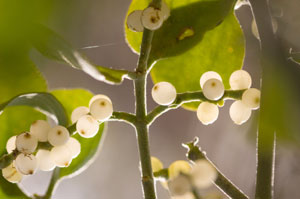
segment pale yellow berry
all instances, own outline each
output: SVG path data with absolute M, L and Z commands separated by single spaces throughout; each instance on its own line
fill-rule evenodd
M 27 132 L 21 134 L 16 137 L 16 146 L 17 150 L 21 152 L 26 154 L 30 154 L 34 152 L 37 147 L 38 141 L 36 137 Z
M 51 156 L 51 152 L 47 150 L 43 150 L 41 149 L 37 152 L 36 156 L 38 163 L 38 168 L 43 171 L 50 171 L 54 169 L 55 167 L 56 166 L 54 161 Z
M 8 181 L 12 183 L 18 183 L 22 180 L 23 176 L 14 166 L 12 162 L 8 167 L 2 169 L 2 174 L 4 178 Z
M 152 97 L 155 102 L 160 105 L 169 105 L 172 103 L 173 103 L 176 98 L 177 93 L 175 88 L 171 83 L 167 82 L 158 82 L 160 83 L 155 84 L 153 88 L 152 89 Z
M 48 137 L 48 132 L 49 132 L 51 128 L 48 122 L 43 120 L 38 120 L 34 122 L 33 122 L 30 127 L 30 134 L 34 135 L 38 140 L 38 141 L 42 142 L 46 142 Z
M 95 100 L 91 103 L 90 110 L 90 112 L 94 119 L 101 121 L 104 121 L 110 118 L 113 112 L 113 107 L 111 101 L 104 98 L 99 98 Z
M 198 107 L 197 112 L 197 116 L 200 121 L 205 125 L 207 125 L 211 124 L 217 120 L 219 113 L 219 107 L 218 109 L 217 105 L 207 102 L 202 102 Z
M 206 81 L 203 86 L 203 93 L 206 98 L 210 100 L 218 100 L 223 96 L 225 91 L 223 83 L 219 80 L 213 78 Z
M 251 88 L 247 90 L 243 93 L 242 98 L 242 102 L 248 107 L 255 110 L 256 109 L 258 109 L 260 105 L 260 90 L 259 90 L 255 88 Z
M 76 125 L 76 130 L 82 137 L 87 138 L 91 138 L 95 136 L 98 133 L 99 129 L 99 123 L 90 115 L 83 115 L 78 121 Z
M 161 10 L 157 9 L 153 7 L 147 7 L 142 13 L 141 20 L 144 27 L 150 30 L 156 30 L 162 26 L 164 20 L 164 16 Z
M 24 154 L 22 153 L 18 155 L 15 161 L 15 164 L 16 168 L 21 174 L 26 175 L 30 175 L 34 174 L 38 167 L 38 162 L 35 156 L 31 154 Z
M 195 186 L 200 189 L 204 189 L 207 188 L 213 184 L 213 183 L 217 178 L 218 174 L 216 170 L 211 164 L 211 163 L 206 160 L 202 159 L 195 162 L 195 164 L 192 169 L 191 171 L 191 175 L 192 181 L 194 185 Z
M 230 107 L 229 113 L 231 118 L 235 124 L 240 125 L 244 123 L 250 118 L 251 114 L 251 109 L 245 105 L 244 104 L 241 100 L 237 100 L 239 101 L 235 101 Z
M 6 149 L 8 154 L 13 152 L 16 148 L 16 136 L 13 136 L 9 138 L 6 144 Z
M 70 136 L 69 131 L 64 127 L 59 125 L 54 127 L 49 131 L 48 136 L 48 140 L 51 145 L 56 146 L 64 145 L 68 141 Z
M 229 80 L 230 85 L 232 90 L 240 90 L 247 89 L 251 87 L 252 81 L 250 74 L 247 71 L 243 70 L 237 70 L 232 73 Z
M 190 164 L 186 161 L 182 160 L 179 160 L 174 162 L 169 166 L 168 170 L 169 176 L 170 181 L 172 179 L 173 179 L 179 175 L 180 173 L 187 174 L 190 172 L 191 168 Z
M 72 123 L 74 123 L 78 121 L 78 119 L 85 115 L 87 115 L 89 112 L 89 108 L 88 108 L 84 106 L 79 106 L 81 107 L 76 107 L 78 108 L 74 109 L 71 115 L 71 119 Z
M 128 15 L 127 20 L 127 27 L 131 30 L 137 32 L 142 32 L 144 28 L 144 27 L 141 21 L 141 16 L 143 11 L 141 10 L 136 10 L 132 12 Z
M 182 196 L 191 191 L 192 187 L 191 183 L 188 177 L 183 175 L 180 175 L 176 177 L 168 182 L 168 185 L 171 196 Z
M 68 167 L 72 161 L 72 153 L 70 149 L 65 145 L 60 145 L 62 146 L 57 146 L 53 147 L 50 153 L 51 158 L 52 158 L 56 165 L 56 166 L 61 167 Z
M 203 90 L 203 86 L 206 81 L 210 79 L 217 79 L 222 82 L 222 78 L 221 77 L 217 72 L 212 71 L 208 71 L 203 74 L 202 75 L 200 79 L 200 86 Z
M 151 159 L 152 171 L 155 172 L 159 171 L 163 169 L 163 165 L 161 161 L 157 158 L 152 156 Z

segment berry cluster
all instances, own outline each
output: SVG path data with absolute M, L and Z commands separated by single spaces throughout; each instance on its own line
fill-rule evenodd
M 34 173 L 37 169 L 44 171 L 49 171 L 53 170 L 56 166 L 60 167 L 64 167 L 68 166 L 71 162 L 73 158 L 77 157 L 80 152 L 81 148 L 80 143 L 74 138 L 70 137 L 69 131 L 64 127 L 59 125 L 51 128 L 49 124 L 43 120 L 37 120 L 31 124 L 29 132 L 24 132 L 16 136 L 11 137 L 7 142 L 6 149 L 8 153 L 17 152 L 16 159 L 6 168 L 2 169 L 2 173 L 5 179 L 6 179 L 10 182 L 15 183 L 20 182 L 24 175 L 30 175 Z M 53 146 L 51 150 L 40 149 L 35 153 L 38 146 L 38 142 L 49 142 Z
M 150 30 L 156 30 L 161 27 L 163 23 L 170 15 L 170 11 L 167 5 L 163 0 L 162 2 L 161 9 L 158 9 L 150 6 L 143 10 L 136 10 L 129 14 L 127 20 L 127 27 L 131 30 L 137 32 L 141 32 L 146 28 Z
M 164 187 L 168 189 L 173 199 L 174 198 L 189 198 L 188 195 L 193 195 L 191 191 L 195 188 L 200 189 L 205 189 L 211 186 L 217 178 L 218 174 L 215 168 L 211 164 L 211 163 L 204 159 L 202 159 L 195 162 L 192 166 L 187 161 L 181 160 L 176 161 L 171 164 L 168 169 L 168 180 L 162 182 Z M 151 157 L 151 160 L 153 172 L 159 171 L 163 169 L 163 165 L 160 160 L 154 157 Z
M 69 166 L 73 159 L 79 155 L 81 150 L 81 146 L 79 141 L 72 137 L 70 137 L 70 133 L 66 127 L 58 125 L 51 128 L 49 123 L 43 120 L 38 120 L 31 124 L 29 132 L 25 132 L 10 138 L 7 142 L 6 149 L 9 154 L 13 152 L 17 154 L 16 159 L 7 167 L 2 170 L 3 177 L 10 182 L 17 183 L 21 181 L 24 175 L 31 175 L 38 169 L 44 171 L 50 171 L 56 167 L 65 167 Z M 96 95 L 90 100 L 89 107 L 78 107 L 72 112 L 71 119 L 72 123 L 76 123 L 76 130 L 82 137 L 89 138 L 95 136 L 99 129 L 99 122 L 102 122 L 106 120 L 112 115 L 113 110 L 111 101 L 106 95 Z M 47 142 L 51 144 L 51 150 L 39 149 L 37 150 L 39 142 Z
M 238 100 L 233 103 L 230 108 L 229 114 L 234 123 L 239 125 L 244 123 L 249 119 L 251 115 L 251 111 L 259 108 L 260 102 L 260 91 L 255 88 L 250 88 L 252 83 L 251 77 L 247 71 L 241 70 L 237 70 L 232 73 L 230 77 L 229 82 L 231 90 L 239 90 L 243 91 L 243 94 L 241 100 Z M 207 101 L 202 101 L 197 110 L 197 116 L 200 121 L 205 125 L 209 125 L 216 121 L 219 115 L 219 109 L 215 102 L 219 100 L 224 96 L 225 90 L 221 76 L 217 73 L 213 71 L 208 71 L 203 74 L 200 79 L 200 86 L 202 89 L 203 94 Z M 175 100 L 177 95 L 175 87 L 171 83 L 167 82 L 160 82 L 155 84 L 152 90 L 152 97 L 155 102 L 161 105 L 168 105 L 172 104 Z

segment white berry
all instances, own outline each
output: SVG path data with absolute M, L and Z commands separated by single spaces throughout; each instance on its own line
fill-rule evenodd
M 61 145 L 63 146 L 57 146 L 53 147 L 50 153 L 51 158 L 52 158 L 56 165 L 56 166 L 61 167 L 68 167 L 70 164 L 72 160 L 72 153 L 70 149 L 65 145 Z
M 188 174 L 190 172 L 191 168 L 190 164 L 186 161 L 182 160 L 180 160 L 173 162 L 169 167 L 168 169 L 169 177 L 170 180 L 176 178 L 181 173 Z
M 50 171 L 54 169 L 56 165 L 55 164 L 55 163 L 50 154 L 51 154 L 50 151 L 46 150 L 39 150 L 36 155 L 36 157 L 38 161 L 38 168 L 43 171 Z
M 72 154 L 72 158 L 75 158 L 80 154 L 81 150 L 81 146 L 80 142 L 76 139 L 72 137 L 70 137 L 70 139 L 68 141 L 65 145 L 70 149 Z
M 81 107 L 76 107 L 78 108 L 74 109 L 71 115 L 71 119 L 72 123 L 74 123 L 78 121 L 78 119 L 85 115 L 87 115 L 89 112 L 90 111 L 89 108 L 88 108 L 84 106 L 79 106 Z
M 47 122 L 43 120 L 38 120 L 34 122 L 33 122 L 30 127 L 30 134 L 34 135 L 38 140 L 38 141 L 42 142 L 46 142 L 48 137 L 48 133 L 51 128 L 48 122 Z
M 191 171 L 191 175 L 194 186 L 195 186 L 200 189 L 204 189 L 207 188 L 213 184 L 213 183 L 217 178 L 218 174 L 216 170 L 211 164 L 211 163 L 206 160 L 202 159 L 204 160 L 199 160 L 194 163 L 196 163 L 192 169 Z
M 171 83 L 167 82 L 160 82 L 156 84 L 155 84 L 153 88 L 152 89 L 152 97 L 154 101 L 158 104 L 163 105 L 169 105 L 175 101 L 177 93 L 175 88 Z
M 207 102 L 202 102 L 198 107 L 197 112 L 197 116 L 200 121 L 205 125 L 207 125 L 211 124 L 217 120 L 219 113 L 219 107 L 218 109 L 217 105 Z
M 242 98 L 242 102 L 248 107 L 252 109 L 258 109 L 260 105 L 260 90 L 259 90 L 255 88 L 251 88 L 247 90 L 243 93 Z
M 17 169 L 21 174 L 26 175 L 32 175 L 36 170 L 38 166 L 38 162 L 35 156 L 31 154 L 30 155 L 21 153 L 21 154 L 18 155 L 15 161 L 15 165 Z
M 222 83 L 222 79 L 221 76 L 216 72 L 212 71 L 208 71 L 203 74 L 202 75 L 200 79 L 200 86 L 203 90 L 203 86 L 206 81 L 210 79 L 217 79 L 221 81 Z
M 180 175 L 175 178 L 169 181 L 168 185 L 170 193 L 173 196 L 180 196 L 184 195 L 189 192 L 191 191 L 192 187 L 190 181 L 188 177 L 184 175 Z
M 151 159 L 152 171 L 154 172 L 161 171 L 159 170 L 163 169 L 163 165 L 161 161 L 157 158 L 155 157 L 151 157 Z
M 6 149 L 8 154 L 12 153 L 16 148 L 16 136 L 13 136 L 9 138 L 6 144 Z
M 142 32 L 144 28 L 144 27 L 141 21 L 141 16 L 143 11 L 141 10 L 136 10 L 132 12 L 128 15 L 127 20 L 127 27 L 131 30 L 137 32 Z
M 104 121 L 110 118 L 113 112 L 113 107 L 111 101 L 108 100 L 104 98 L 98 98 L 100 99 L 96 99 L 91 105 L 90 108 L 90 112 L 93 117 L 97 120 L 102 121 Z
M 156 30 L 162 26 L 164 18 L 162 11 L 153 7 L 147 7 L 142 13 L 141 20 L 144 27 L 150 30 Z
M 237 70 L 232 73 L 229 80 L 230 85 L 232 90 L 238 90 L 247 89 L 251 87 L 252 81 L 250 74 L 247 71 L 243 70 Z
M 217 79 L 213 78 L 206 81 L 203 86 L 203 93 L 206 98 L 210 100 L 219 100 L 224 94 L 225 91 L 224 88 L 223 82 Z
M 36 137 L 27 132 L 21 134 L 16 137 L 16 146 L 17 150 L 21 152 L 26 154 L 30 154 L 34 152 L 37 147 L 38 141 Z
M 89 104 L 89 108 L 91 105 L 95 100 L 103 98 L 107 100 L 111 103 L 112 103 L 111 99 L 107 96 L 102 94 L 98 94 L 94 96 L 90 99 Z
M 49 131 L 48 136 L 48 140 L 51 145 L 55 146 L 59 146 L 64 144 L 67 143 L 67 142 L 69 138 L 70 137 L 69 132 L 65 127 L 59 125 L 54 127 Z
M 99 124 L 93 117 L 89 115 L 84 115 L 86 116 L 82 116 L 77 122 L 76 127 L 77 132 L 83 137 L 88 138 L 94 137 L 98 132 L 99 128 Z
M 161 8 L 161 12 L 164 20 L 167 20 L 169 18 L 170 14 L 170 9 L 166 3 L 164 2 L 166 1 L 162 1 Z
M 2 174 L 4 178 L 8 181 L 12 183 L 18 183 L 22 180 L 23 176 L 20 172 L 19 173 L 15 167 L 14 166 L 12 162 L 9 166 L 3 169 L 2 170 Z
M 249 119 L 251 115 L 251 109 L 245 105 L 244 104 L 241 100 L 237 100 L 239 101 L 235 101 L 230 107 L 229 113 L 231 118 L 235 124 L 241 125 Z

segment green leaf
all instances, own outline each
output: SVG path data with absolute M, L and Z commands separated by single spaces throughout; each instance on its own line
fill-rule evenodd
M 244 54 L 245 50 L 244 45 L 244 39 L 242 31 L 233 13 L 225 18 L 223 22 L 219 26 L 212 30 L 207 32 L 200 43 L 190 50 L 178 56 L 158 61 L 155 65 L 151 72 L 152 80 L 156 83 L 162 81 L 167 81 L 173 84 L 176 88 L 177 92 L 195 91 L 201 89 L 199 82 L 201 76 L 204 72 L 212 70 L 218 72 L 221 76 L 226 89 L 229 89 L 229 78 L 232 72 L 241 68 L 243 63 Z M 192 103 L 186 104 L 183 107 L 193 110 L 197 109 L 198 103 Z
M 219 25 L 230 12 L 232 10 L 235 0 L 209 0 L 211 1 L 203 0 L 167 0 L 166 2 L 169 6 L 171 10 L 171 15 L 164 23 L 162 27 L 155 32 L 152 44 L 152 50 L 150 56 L 150 64 L 159 59 L 178 55 L 185 52 L 193 47 L 202 40 L 205 33 Z M 142 38 L 142 33 L 134 32 L 130 31 L 126 25 L 125 26 L 126 38 L 129 45 L 135 52 L 139 52 L 139 50 Z M 134 10 L 146 8 L 151 1 L 149 0 L 133 0 L 128 10 L 127 16 Z
M 35 48 L 45 56 L 51 59 L 63 62 L 75 68 L 83 71 L 97 80 L 105 82 L 111 84 L 121 83 L 126 76 L 128 72 L 124 70 L 116 70 L 99 66 L 93 64 L 81 53 L 74 48 L 66 41 L 56 33 L 44 26 L 35 24 L 33 25 L 35 32 L 35 36 L 30 39 Z
M 81 152 L 78 157 L 74 159 L 69 167 L 60 169 L 60 176 L 61 178 L 66 176 L 71 177 L 80 173 L 88 167 L 94 160 L 96 158 L 97 152 L 103 140 L 105 132 L 105 125 L 103 122 L 100 126 L 98 134 L 92 138 L 83 138 L 77 134 L 72 137 L 76 138 L 81 144 Z M 81 106 L 88 106 L 89 100 L 92 98 L 93 94 L 88 91 L 81 89 L 75 89 L 71 90 L 58 90 L 52 91 L 52 94 L 57 97 L 62 104 L 63 104 L 68 115 L 70 116 L 72 112 L 76 107 Z
M 13 184 L 4 179 L 1 174 L 0 181 L 0 188 L 1 186 L 0 193 L 0 198 L 3 199 L 30 199 L 30 197 L 26 196 L 18 187 L 16 184 Z
M 40 92 L 41 93 L 28 93 L 19 95 L 4 103 L 0 104 L 0 114 L 2 113 L 5 108 L 12 106 L 29 106 L 34 108 L 45 114 L 50 117 L 59 124 L 65 126 L 69 125 L 68 124 L 68 119 L 65 112 L 64 108 L 60 103 L 52 94 L 48 93 L 44 93 Z

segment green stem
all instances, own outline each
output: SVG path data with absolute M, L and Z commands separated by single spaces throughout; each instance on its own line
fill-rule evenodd
M 249 197 L 245 194 L 235 185 L 227 178 L 223 175 L 219 169 L 211 162 L 204 151 L 200 150 L 200 148 L 196 146 L 198 139 L 195 139 L 193 142 L 184 144 L 185 147 L 188 148 L 188 152 L 187 155 L 188 159 L 195 162 L 196 161 L 200 159 L 205 159 L 211 163 L 214 167 L 218 173 L 218 176 L 215 182 L 216 186 L 223 192 L 228 196 L 233 199 L 248 199 Z
M 155 108 L 148 114 L 146 119 L 148 124 L 150 124 L 157 118 L 164 113 L 172 109 L 176 109 L 185 103 L 194 102 L 198 101 L 199 102 L 204 101 L 208 101 L 212 103 L 218 104 L 223 102 L 223 100 L 230 99 L 234 99 L 236 100 L 241 99 L 242 95 L 245 90 L 226 90 L 223 96 L 220 100 L 217 101 L 213 101 L 209 100 L 204 96 L 202 91 L 200 91 L 181 93 L 177 94 L 175 101 L 171 104 L 167 106 L 158 106 Z
M 274 172 L 275 152 L 275 147 L 276 139 L 275 135 L 276 127 L 280 121 L 276 121 L 273 110 L 278 108 L 278 104 L 284 103 L 275 98 L 276 94 L 271 92 L 275 89 L 279 94 L 279 89 L 277 89 L 278 83 L 285 74 L 288 69 L 287 59 L 282 51 L 280 43 L 274 33 L 273 33 L 271 17 L 267 0 L 250 0 L 253 14 L 255 18 L 259 34 L 261 47 L 261 52 L 262 82 L 262 91 L 258 131 L 257 138 L 257 163 L 256 186 L 255 199 L 273 199 Z M 283 86 L 281 82 L 279 86 Z M 292 76 L 288 77 L 292 79 Z
M 48 187 L 47 191 L 44 197 L 42 198 L 45 199 L 51 199 L 53 192 L 55 188 L 55 186 L 57 182 L 58 181 L 60 176 L 59 177 L 60 173 L 60 168 L 56 167 L 52 174 L 52 175 L 49 186 Z
M 144 199 L 156 199 L 156 194 L 155 190 L 153 174 L 151 164 L 151 160 L 149 142 L 148 129 L 148 125 L 146 121 L 147 110 L 146 99 L 146 88 L 147 70 L 147 66 L 149 57 L 151 50 L 151 45 L 154 32 L 145 28 L 144 30 L 138 63 L 136 70 L 136 78 L 134 81 L 135 92 L 136 102 L 136 121 L 135 125 L 136 129 L 140 160 L 142 176 L 142 183 L 144 195 Z M 161 4 L 161 0 L 154 0 L 149 4 L 155 7 L 160 8 Z

